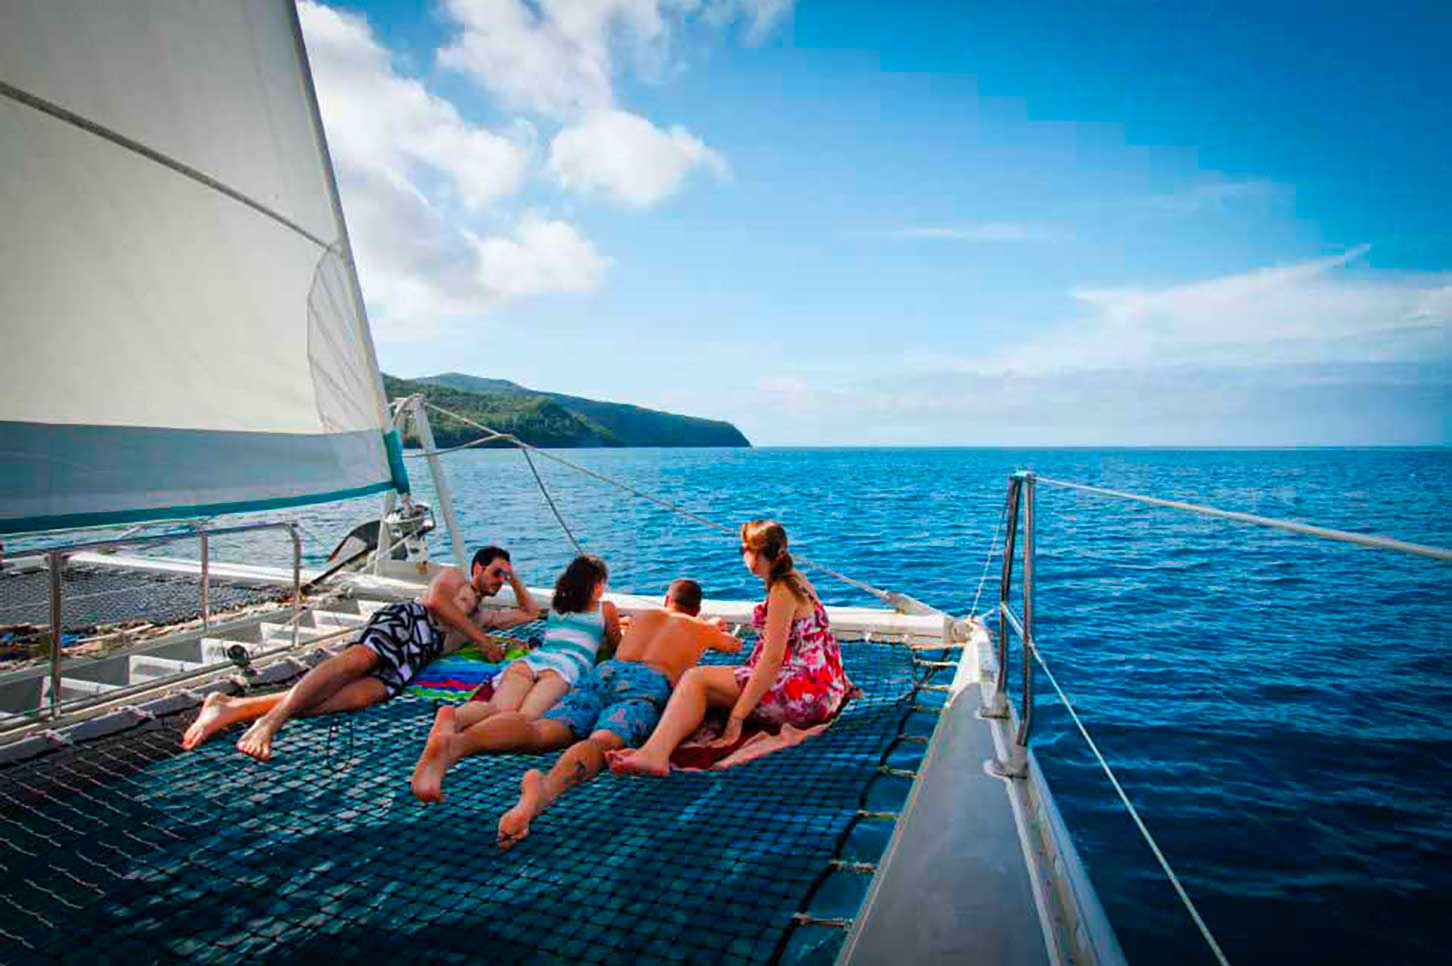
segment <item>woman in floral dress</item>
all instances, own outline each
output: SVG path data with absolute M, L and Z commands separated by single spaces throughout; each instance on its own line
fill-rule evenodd
M 832 719 L 852 688 L 843 668 L 839 646 L 830 631 L 827 615 L 812 586 L 794 568 L 784 527 L 774 521 L 755 520 L 741 527 L 741 549 L 744 565 L 764 582 L 768 598 L 755 609 L 753 621 L 759 636 L 757 644 L 744 667 L 696 666 L 682 676 L 655 731 L 641 748 L 613 753 L 609 764 L 614 772 L 666 776 L 672 751 L 701 725 L 710 707 L 731 709 L 725 730 L 715 744 L 726 748 L 738 743 L 746 722 L 776 732 L 783 724 L 804 729 Z

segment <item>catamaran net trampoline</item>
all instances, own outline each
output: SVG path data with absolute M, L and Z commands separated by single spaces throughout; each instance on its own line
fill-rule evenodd
M 448 777 L 445 805 L 422 806 L 407 786 L 436 704 L 413 695 L 349 716 L 294 721 L 279 737 L 272 762 L 259 764 L 233 750 L 237 728 L 189 754 L 176 751 L 188 712 L 0 769 L 0 962 L 39 962 L 71 957 L 103 962 L 368 960 L 450 962 L 829 962 L 841 944 L 843 923 L 855 913 L 933 729 L 943 694 L 933 680 L 957 652 L 922 652 L 897 644 L 851 642 L 843 647 L 849 673 L 864 692 L 826 733 L 795 747 L 720 773 L 676 773 L 664 780 L 603 776 L 568 793 L 534 823 L 530 837 L 504 853 L 494 843 L 497 819 L 514 801 L 523 771 L 550 765 L 554 755 L 479 757 L 462 762 Z
M 82 634 L 110 624 L 137 623 L 142 614 L 148 624 L 167 625 L 200 617 L 200 577 L 190 574 L 160 574 L 82 564 L 69 564 L 62 573 L 62 627 L 65 634 Z M 38 568 L 0 571 L 0 627 L 13 627 L 17 633 L 30 624 L 48 635 L 50 626 L 50 595 L 49 572 Z M 241 584 L 213 577 L 209 585 L 210 606 L 214 613 L 281 600 L 291 594 L 290 588 Z

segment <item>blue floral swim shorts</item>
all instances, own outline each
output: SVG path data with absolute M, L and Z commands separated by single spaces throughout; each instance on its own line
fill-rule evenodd
M 628 747 L 638 747 L 653 731 L 670 696 L 671 684 L 666 675 L 644 663 L 632 661 L 606 660 L 583 675 L 555 708 L 542 716 L 547 719 L 561 721 L 569 727 L 575 740 L 582 740 L 597 730 L 607 730 L 619 736 Z

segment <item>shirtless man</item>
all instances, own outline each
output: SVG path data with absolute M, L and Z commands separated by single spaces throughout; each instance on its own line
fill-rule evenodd
M 209 694 L 197 719 L 183 736 L 182 749 L 192 750 L 218 731 L 242 721 L 257 719 L 236 743 L 239 750 L 261 761 L 270 759 L 273 736 L 290 718 L 359 710 L 397 697 L 425 665 L 473 640 L 491 660 L 503 659 L 503 646 L 485 633 L 486 629 L 502 629 L 538 619 L 539 609 L 512 567 L 507 550 L 488 545 L 474 554 L 468 581 L 456 567 L 441 568 L 420 600 L 390 604 L 376 612 L 362 631 L 359 641 L 308 671 L 294 686 L 285 692 L 248 697 Z M 507 580 L 511 584 L 518 604 L 514 609 L 492 610 L 479 607 L 480 599 L 496 595 Z
M 603 662 L 581 678 L 556 707 L 533 721 L 516 712 L 500 712 L 465 730 L 457 730 L 454 707 L 441 708 L 412 778 L 414 796 L 425 802 L 443 802 L 442 783 L 445 772 L 462 758 L 479 754 L 513 752 L 539 753 L 568 747 L 547 775 L 532 769 L 523 776 L 519 802 L 499 819 L 498 844 L 506 849 L 529 834 L 529 823 L 568 788 L 590 780 L 605 767 L 605 752 L 639 744 L 651 734 L 677 680 L 709 649 L 732 653 L 739 651 L 742 642 L 723 630 L 720 623 L 699 619 L 701 588 L 694 580 L 678 579 L 670 585 L 663 608 L 633 616 L 613 659 Z

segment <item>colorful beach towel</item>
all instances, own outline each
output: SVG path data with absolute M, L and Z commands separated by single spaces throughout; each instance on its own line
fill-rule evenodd
M 472 644 L 429 664 L 415 677 L 408 690 L 411 694 L 428 699 L 452 702 L 461 702 L 468 699 L 481 685 L 485 685 L 509 662 L 526 653 L 531 643 L 529 633 L 532 628 L 537 634 L 541 624 L 533 623 L 509 630 L 506 634 L 490 635 L 492 639 L 506 645 L 506 654 L 503 662 L 491 662 Z

